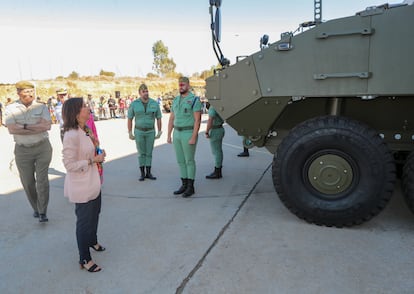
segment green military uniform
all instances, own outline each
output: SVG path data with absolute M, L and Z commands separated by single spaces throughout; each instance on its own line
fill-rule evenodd
M 171 110 L 174 114 L 174 125 L 173 142 L 180 171 L 181 178 L 194 180 L 196 171 L 195 156 L 196 144 L 192 145 L 188 144 L 193 132 L 194 124 L 195 123 L 193 113 L 196 112 L 201 112 L 202 105 L 199 99 L 192 93 L 191 92 L 185 97 L 177 96 L 173 101 L 171 108 Z
M 223 120 L 218 114 L 212 106 L 210 106 L 208 113 L 209 117 L 213 117 L 213 122 L 212 127 L 209 133 L 210 139 L 210 144 L 212 152 L 214 157 L 215 163 L 215 168 L 222 168 L 223 156 L 222 143 L 225 132 L 223 126 Z
M 139 154 L 138 159 L 140 167 L 151 167 L 152 161 L 152 155 L 154 143 L 155 136 L 155 132 L 154 125 L 155 119 L 160 119 L 162 115 L 159 105 L 154 99 L 149 98 L 147 103 L 143 103 L 141 99 L 134 100 L 131 104 L 128 110 L 128 118 L 131 119 L 135 118 L 135 127 L 134 131 L 136 146 Z

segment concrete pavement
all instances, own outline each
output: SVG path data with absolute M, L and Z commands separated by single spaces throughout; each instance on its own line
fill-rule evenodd
M 48 215 L 50 223 L 40 224 L 31 215 L 32 211 L 22 190 L 13 161 L 13 142 L 4 127 L 0 128 L 1 155 L 0 162 L 0 293 L 323 293 L 413 293 L 414 253 L 414 219 L 402 201 L 401 193 L 398 188 L 389 206 L 377 217 L 363 225 L 347 229 L 326 228 L 307 224 L 290 214 L 279 201 L 273 187 L 270 167 L 273 156 L 264 149 L 253 148 L 250 158 L 239 158 L 235 155 L 241 151 L 241 138 L 227 126 L 224 147 L 223 179 L 219 180 L 208 180 L 203 177 L 213 170 L 213 161 L 207 139 L 200 133 L 196 159 L 197 163 L 196 194 L 188 200 L 171 194 L 180 184 L 178 170 L 172 145 L 166 144 L 167 114 L 163 115 L 164 133 L 154 150 L 153 173 L 158 180 L 139 182 L 135 143 L 127 138 L 126 120 L 120 119 L 96 122 L 101 142 L 108 155 L 105 170 L 105 181 L 102 189 L 103 205 L 98 234 L 99 240 L 108 249 L 103 253 L 92 252 L 93 259 L 104 268 L 102 272 L 93 274 L 79 270 L 75 233 L 74 206 L 63 197 L 63 182 L 65 170 L 61 161 L 61 146 L 57 125 L 50 132 L 54 153 L 50 169 L 51 196 Z M 202 131 L 208 116 L 203 115 Z

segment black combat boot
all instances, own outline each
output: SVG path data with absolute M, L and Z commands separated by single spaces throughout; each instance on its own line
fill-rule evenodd
M 243 152 L 240 153 L 236 156 L 241 157 L 249 157 L 249 150 L 247 148 L 243 148 Z
M 146 175 L 145 177 L 152 180 L 156 180 L 156 176 L 155 178 L 151 173 L 151 166 L 147 166 L 146 169 Z
M 195 193 L 194 184 L 194 179 L 187 179 L 187 187 L 185 191 L 182 196 L 183 197 L 185 198 L 189 197 Z
M 175 195 L 181 194 L 185 192 L 187 188 L 188 179 L 184 178 L 181 178 L 182 182 L 182 183 L 181 187 L 177 190 L 172 193 Z
M 213 172 L 205 177 L 208 179 L 217 179 L 222 178 L 221 167 L 217 168 L 215 166 L 214 172 Z
M 145 167 L 143 166 L 140 167 L 141 175 L 139 179 L 139 181 L 144 181 L 145 177 Z
M 219 167 L 218 170 L 218 177 L 221 178 L 222 178 L 222 167 Z

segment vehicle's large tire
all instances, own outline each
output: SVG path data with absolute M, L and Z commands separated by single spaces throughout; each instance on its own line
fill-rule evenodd
M 395 164 L 392 154 L 379 134 L 369 127 L 359 122 L 344 117 L 324 116 L 305 121 L 293 129 L 280 145 L 274 158 L 272 169 L 273 182 L 276 190 L 281 200 L 288 209 L 297 216 L 311 223 L 328 226 L 342 227 L 360 224 L 376 215 L 385 207 L 392 195 L 395 183 Z
M 407 159 L 405 164 L 404 165 L 402 175 L 402 186 L 405 200 L 410 210 L 414 213 L 414 152 L 411 152 Z

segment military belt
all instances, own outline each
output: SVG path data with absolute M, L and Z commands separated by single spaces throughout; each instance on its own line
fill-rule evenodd
M 147 131 L 154 130 L 154 127 L 147 128 L 143 128 L 141 127 L 135 126 L 135 128 L 141 131 Z
M 32 148 L 37 147 L 39 146 L 47 140 L 47 138 L 45 138 L 35 143 L 29 144 L 17 144 L 18 146 L 28 148 Z
M 188 126 L 180 127 L 174 126 L 174 129 L 178 130 L 177 131 L 192 130 L 193 130 L 193 126 Z
M 215 125 L 214 127 L 214 125 L 210 128 L 214 129 L 223 128 L 223 127 L 222 123 L 221 125 Z

